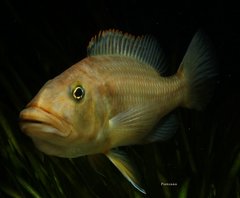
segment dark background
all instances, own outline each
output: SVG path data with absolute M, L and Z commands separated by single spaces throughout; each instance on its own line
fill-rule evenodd
M 27 76 L 26 72 L 29 70 L 39 70 L 39 72 L 47 72 L 50 76 L 55 76 L 57 71 L 61 72 L 63 69 L 80 60 L 86 55 L 86 47 L 91 37 L 101 30 L 114 28 L 137 35 L 150 34 L 158 38 L 165 51 L 174 58 L 173 62 L 177 65 L 180 61 L 190 40 L 195 32 L 200 28 L 205 30 L 213 41 L 218 53 L 221 73 L 221 78 L 227 81 L 237 76 L 237 58 L 239 55 L 239 28 L 238 28 L 240 12 L 238 10 L 239 6 L 235 5 L 228 6 L 220 2 L 213 5 L 198 1 L 191 2 L 185 1 L 178 2 L 172 1 L 159 1 L 140 2 L 132 0 L 126 1 L 96 1 L 92 0 L 88 1 L 47 1 L 21 1 L 5 0 L 1 2 L 1 39 L 2 59 L 7 59 L 21 74 L 25 73 L 26 77 L 23 81 L 32 82 L 31 76 Z M 19 59 L 22 59 L 23 63 L 19 66 Z M 44 78 L 42 75 L 38 75 L 40 79 Z M 232 89 L 236 83 L 232 83 Z
M 25 184 L 25 190 L 21 190 L 22 183 L 14 181 L 18 173 L 21 177 L 26 168 L 31 166 L 31 152 L 25 153 L 19 158 L 17 151 L 12 151 L 18 144 L 21 151 L 32 149 L 35 155 L 40 155 L 28 139 L 21 134 L 18 127 L 18 113 L 47 80 L 57 75 L 73 64 L 86 56 L 86 48 L 91 38 L 100 30 L 114 28 L 137 35 L 150 34 L 157 38 L 167 55 L 169 64 L 174 72 L 177 68 L 194 33 L 200 28 L 204 30 L 211 39 L 215 47 L 218 60 L 219 77 L 215 95 L 208 107 L 202 112 L 179 110 L 182 126 L 175 138 L 167 142 L 153 145 L 133 148 L 137 154 L 135 158 L 141 158 L 144 165 L 141 166 L 148 196 L 153 197 L 178 197 L 183 190 L 187 189 L 189 197 L 235 197 L 240 196 L 239 164 L 240 158 L 239 146 L 240 118 L 240 78 L 239 66 L 240 48 L 240 10 L 238 5 L 219 1 L 214 4 L 206 3 L 202 1 L 149 1 L 124 0 L 118 1 L 102 0 L 66 1 L 51 1 L 37 0 L 33 1 L 1 0 L 0 5 L 0 71 L 1 93 L 0 97 L 1 117 L 1 165 L 3 166 L 1 178 L 2 189 L 2 196 L 9 196 L 9 189 L 25 197 L 32 196 Z M 136 197 L 141 195 L 132 193 L 133 189 L 124 183 L 125 190 L 122 191 L 116 178 L 123 180 L 109 163 L 105 165 L 110 169 L 110 181 L 105 178 L 96 182 L 97 176 L 92 173 L 90 168 L 85 170 L 83 165 L 81 171 L 86 171 L 79 180 L 87 180 L 82 185 L 88 183 L 84 197 Z M 53 158 L 32 156 L 39 160 L 44 168 L 43 158 L 53 167 L 60 163 L 65 165 L 65 172 L 72 172 L 71 176 L 61 177 L 61 171 L 55 173 L 63 187 L 62 197 L 75 196 L 79 193 L 76 186 L 69 182 L 75 173 L 69 163 L 63 160 Z M 54 197 L 57 193 L 57 187 L 47 188 L 47 184 L 37 177 L 30 176 L 25 179 L 43 197 Z M 178 187 L 165 189 L 159 186 L 164 179 L 179 183 Z M 11 136 L 3 123 L 8 123 L 12 131 Z M 11 143 L 11 137 L 15 136 L 16 145 Z M 46 168 L 50 176 L 54 170 Z M 43 194 L 44 189 L 54 193 Z M 83 161 L 74 160 L 74 163 L 87 163 Z M 180 153 L 180 159 L 176 153 Z M 37 183 L 41 180 L 42 184 Z M 31 167 L 29 173 L 31 175 Z

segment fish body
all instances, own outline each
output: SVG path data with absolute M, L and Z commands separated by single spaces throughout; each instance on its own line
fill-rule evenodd
M 113 30 L 102 32 L 91 40 L 88 47 L 88 56 L 45 84 L 38 93 L 20 114 L 20 125 L 23 132 L 30 136 L 37 147 L 46 154 L 62 157 L 75 157 L 100 153 L 105 154 L 130 182 L 140 191 L 145 192 L 138 180 L 134 165 L 125 154 L 113 149 L 122 146 L 145 143 L 169 139 L 175 132 L 177 127 L 175 115 L 171 112 L 179 106 L 196 109 L 201 109 L 208 103 L 213 87 L 212 81 L 216 75 L 214 60 L 203 33 L 199 31 L 193 38 L 176 74 L 169 76 L 165 75 L 166 69 L 165 58 L 156 41 L 150 37 L 136 37 Z

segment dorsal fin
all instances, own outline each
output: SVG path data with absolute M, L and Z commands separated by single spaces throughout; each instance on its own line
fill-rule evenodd
M 164 54 L 159 46 L 157 40 L 150 36 L 140 36 L 136 37 L 127 33 L 123 33 L 118 30 L 107 30 L 105 31 L 100 31 L 99 34 L 92 38 L 90 42 L 87 49 L 88 56 L 105 55 L 118 55 L 132 57 L 144 63 L 146 63 L 152 66 L 156 69 L 162 74 L 166 73 L 165 58 Z

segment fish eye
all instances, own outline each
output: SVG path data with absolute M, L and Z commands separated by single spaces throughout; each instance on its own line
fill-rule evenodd
M 73 89 L 72 94 L 74 99 L 76 100 L 80 100 L 84 97 L 85 93 L 85 91 L 82 86 L 77 86 Z

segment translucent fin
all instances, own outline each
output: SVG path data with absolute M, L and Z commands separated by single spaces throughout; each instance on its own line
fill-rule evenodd
M 137 171 L 136 165 L 130 160 L 125 152 L 115 149 L 113 150 L 112 150 L 106 155 L 109 159 L 117 168 L 128 181 L 138 190 L 144 194 L 147 194 L 141 185 L 140 181 L 140 177 Z
M 178 71 L 179 76 L 183 76 L 187 86 L 188 87 L 186 95 L 183 106 L 200 110 L 205 107 L 208 102 L 212 96 L 214 87 L 215 87 L 216 81 L 215 77 L 217 76 L 216 63 L 216 59 L 213 52 L 212 46 L 206 35 L 202 31 L 198 31 L 193 38 L 189 46 Z
M 132 57 L 142 62 L 150 65 L 156 69 L 162 74 L 166 74 L 166 69 L 165 58 L 164 54 L 160 48 L 157 41 L 153 37 L 149 36 L 145 36 L 137 37 L 131 35 L 117 30 L 109 30 L 105 31 L 101 31 L 97 36 L 93 37 L 88 46 L 87 52 L 88 56 L 105 55 L 118 55 Z
M 144 139 L 144 143 L 146 143 L 158 141 L 164 141 L 170 138 L 176 133 L 178 126 L 178 124 L 177 119 L 175 114 L 170 114 L 161 119 L 160 123 L 157 126 L 149 136 L 148 135 L 145 141 Z
M 144 131 L 146 127 L 147 128 L 151 127 L 153 124 L 157 119 L 158 118 L 154 118 L 154 110 L 156 105 L 147 105 L 143 106 L 138 106 L 132 107 L 132 108 L 118 114 L 111 119 L 109 121 L 110 128 L 114 130 L 115 131 L 129 131 L 127 132 L 136 131 Z

